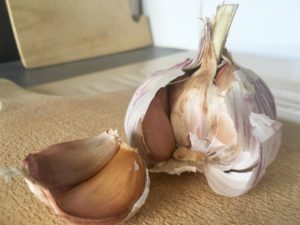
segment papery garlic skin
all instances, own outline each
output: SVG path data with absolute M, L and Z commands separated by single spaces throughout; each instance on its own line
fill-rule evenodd
M 112 225 L 121 223 L 133 216 L 144 203 L 148 195 L 150 182 L 148 172 L 144 164 L 144 161 L 136 149 L 130 147 L 118 139 L 117 131 L 111 129 L 94 137 L 75 141 L 57 144 L 49 147 L 39 152 L 29 155 L 24 161 L 23 168 L 0 168 L 0 177 L 4 177 L 6 180 L 14 176 L 22 176 L 25 180 L 31 192 L 44 203 L 53 209 L 56 214 L 76 224 L 87 225 Z
M 172 126 L 177 145 L 182 146 L 186 146 L 190 145 L 189 137 L 188 136 L 189 132 L 195 132 L 202 139 L 207 139 L 206 118 L 202 116 L 202 110 L 209 114 L 208 109 L 209 99 L 205 97 L 210 94 L 215 95 L 216 91 L 215 87 L 212 85 L 213 79 L 217 69 L 217 62 L 213 44 L 210 38 L 210 26 L 207 20 L 205 26 L 205 27 L 205 36 L 203 44 L 203 54 L 201 60 L 201 65 L 199 69 L 191 75 L 189 80 L 185 81 L 181 93 L 179 93 L 177 98 L 173 104 L 171 110 L 170 119 Z
M 222 101 L 216 101 L 223 106 L 228 117 L 232 122 L 236 136 L 233 140 L 239 150 L 234 151 L 230 150 L 228 145 L 221 142 L 212 135 L 208 135 L 204 138 L 199 137 L 199 133 L 189 132 L 189 140 L 191 141 L 190 154 L 200 153 L 206 157 L 200 161 L 191 159 L 179 162 L 175 152 L 172 158 L 166 162 L 158 163 L 149 170 L 153 172 L 166 172 L 172 174 L 178 174 L 188 171 L 193 172 L 197 170 L 204 173 L 212 189 L 219 194 L 229 196 L 237 196 L 246 192 L 256 185 L 265 173 L 265 169 L 275 158 L 280 148 L 281 132 L 281 122 L 275 121 L 276 113 L 274 99 L 271 93 L 265 84 L 259 77 L 249 70 L 240 69 L 237 67 L 233 73 L 233 77 L 230 87 L 225 95 L 221 97 Z M 210 123 L 207 120 L 201 125 Z M 218 116 L 223 113 L 217 113 Z
M 264 114 L 259 114 L 251 113 L 250 117 L 252 134 L 255 139 L 255 143 L 252 149 L 248 149 L 242 152 L 235 163 L 232 165 L 232 169 L 224 172 L 214 165 L 209 164 L 203 169 L 210 186 L 216 193 L 232 197 L 241 195 L 249 190 L 258 183 L 263 176 L 267 167 L 274 159 L 280 149 L 281 131 L 281 124 L 278 122 L 270 119 Z
M 276 110 L 273 96 L 263 81 L 253 72 L 235 64 L 230 54 L 222 47 L 225 42 L 229 27 L 236 9 L 235 5 L 225 5 L 218 7 L 216 21 L 205 20 L 199 51 L 195 60 L 182 64 L 177 65 L 176 75 L 172 71 L 164 70 L 164 73 L 151 75 L 137 90 L 129 106 L 125 120 L 125 129 L 130 143 L 141 150 L 147 160 L 150 172 L 165 172 L 171 174 L 180 174 L 184 172 L 192 172 L 199 171 L 204 173 L 212 189 L 219 194 L 227 196 L 237 196 L 246 192 L 258 183 L 264 174 L 267 166 L 272 162 L 280 149 L 281 129 L 281 123 L 276 120 Z M 166 159 L 153 156 L 145 139 L 145 132 L 149 132 L 144 126 L 145 115 L 155 107 L 151 101 L 157 101 L 157 91 L 167 87 L 168 93 L 168 102 L 170 113 L 170 122 L 176 143 L 176 148 L 166 151 L 165 156 L 171 155 Z M 150 132 L 167 138 L 171 133 L 166 134 L 167 130 L 158 128 Z M 218 35 L 219 30 L 222 37 L 211 36 Z M 162 118 L 156 115 L 158 121 Z M 166 81 L 172 76 L 173 80 Z M 221 61 L 217 62 L 220 55 Z M 180 73 L 181 69 L 184 74 Z

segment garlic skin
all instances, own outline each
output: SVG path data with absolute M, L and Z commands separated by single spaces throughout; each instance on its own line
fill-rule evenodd
M 225 4 L 218 7 L 216 18 L 209 20 L 205 20 L 198 54 L 194 60 L 187 59 L 182 63 L 170 68 L 150 75 L 136 91 L 128 107 L 124 126 L 130 144 L 141 151 L 151 172 L 165 172 L 171 174 L 180 174 L 184 172 L 194 172 L 198 171 L 204 173 L 210 186 L 216 193 L 231 197 L 240 195 L 248 191 L 260 181 L 264 174 L 267 167 L 275 158 L 280 148 L 281 132 L 281 123 L 276 120 L 276 110 L 273 96 L 267 86 L 255 73 L 236 64 L 224 46 L 228 31 L 237 7 L 233 4 Z M 161 97 L 162 90 L 167 93 L 166 97 Z M 171 125 L 171 131 L 167 128 Z
M 19 169 L 15 168 L 4 168 L 0 169 L 0 177 L 7 179 L 14 176 L 23 176 L 31 192 L 44 203 L 53 209 L 55 213 L 76 224 L 99 225 L 111 225 L 118 224 L 128 219 L 135 214 L 144 203 L 148 195 L 150 183 L 148 173 L 143 160 L 136 150 L 119 141 L 117 131 L 113 130 L 109 130 L 91 138 L 53 145 L 39 152 L 27 156 L 23 163 L 23 168 Z

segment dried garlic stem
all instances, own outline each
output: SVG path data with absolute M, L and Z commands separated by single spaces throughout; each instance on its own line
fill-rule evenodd
M 212 24 L 212 39 L 214 44 L 217 61 L 218 62 L 220 61 L 225 44 L 227 36 L 238 6 L 237 4 L 224 4 L 219 6 L 218 6 L 214 24 Z

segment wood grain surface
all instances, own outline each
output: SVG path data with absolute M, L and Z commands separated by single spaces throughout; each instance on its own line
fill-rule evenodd
M 255 188 L 248 193 L 240 197 L 230 198 L 217 195 L 209 188 L 203 174 L 184 174 L 180 176 L 174 176 L 163 174 L 151 174 L 150 194 L 143 208 L 132 218 L 124 224 L 129 225 L 158 225 L 162 224 L 173 225 L 217 225 L 246 224 L 295 225 L 300 223 L 300 153 L 299 149 L 300 143 L 299 135 L 300 131 L 299 125 L 284 122 L 283 140 L 281 151 L 273 163 L 268 169 L 264 178 Z M 19 166 L 21 161 L 28 153 L 33 152 L 55 143 L 92 136 L 111 127 L 120 129 L 121 137 L 125 140 L 123 128 L 123 118 L 133 90 L 106 94 L 90 97 L 61 97 L 37 94 L 21 89 L 9 81 L 0 80 L 0 99 L 2 106 L 0 113 L 0 167 Z M 7 183 L 0 179 L 0 225 L 65 225 L 69 223 L 55 215 L 52 211 L 32 195 L 21 178 L 14 178 L 11 182 Z
M 77 0 L 25 0 L 6 0 L 10 17 L 12 24 L 15 37 L 21 58 L 24 66 L 28 68 L 32 68 L 61 63 L 87 58 L 119 52 L 133 49 L 148 46 L 152 43 L 147 19 L 142 16 L 139 22 L 132 21 L 128 0 L 123 0 L 119 1 L 115 0 L 91 0 L 87 1 Z

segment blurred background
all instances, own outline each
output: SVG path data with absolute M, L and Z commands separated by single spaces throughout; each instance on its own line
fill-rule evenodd
M 300 57 L 300 32 L 299 28 L 300 16 L 298 12 L 300 8 L 300 2 L 291 0 L 262 0 L 253 0 L 251 1 L 243 0 L 224 1 L 230 3 L 239 3 L 239 7 L 232 25 L 226 46 L 232 51 L 241 52 L 271 56 Z M 154 44 L 158 46 L 170 47 L 195 50 L 198 47 L 199 33 L 201 25 L 200 17 L 209 17 L 215 14 L 217 5 L 223 2 L 219 0 L 187 0 L 183 2 L 182 0 L 143 0 L 143 7 L 144 13 L 150 17 L 151 28 L 153 35 Z
M 233 51 L 250 53 L 271 56 L 296 57 L 300 57 L 300 33 L 299 29 L 300 14 L 298 13 L 300 8 L 300 2 L 291 0 L 278 0 L 274 1 L 270 0 L 266 0 L 262 1 L 256 0 L 249 1 L 245 0 L 233 0 L 224 2 L 239 3 L 239 8 L 237 12 L 236 18 L 233 22 L 227 43 L 227 47 Z M 137 4 L 141 4 L 141 13 L 149 17 L 154 46 L 192 50 L 196 50 L 198 46 L 199 37 L 201 29 L 201 17 L 207 17 L 211 16 L 215 13 L 217 5 L 223 2 L 223 0 L 145 0 L 137 1 L 133 0 Z M 13 37 L 12 28 L 9 19 L 5 1 L 0 1 L 0 14 L 1 18 L 0 23 L 0 62 L 10 61 L 19 59 L 15 41 Z

